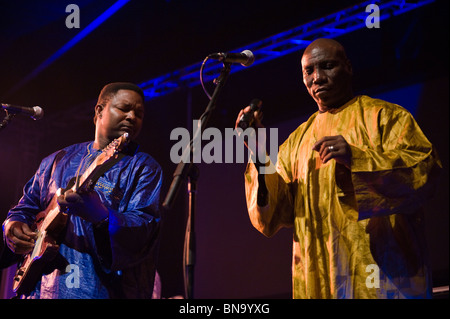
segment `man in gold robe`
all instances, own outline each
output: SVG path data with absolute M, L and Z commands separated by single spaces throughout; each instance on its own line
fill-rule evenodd
M 249 163 L 245 175 L 245 186 L 248 211 L 253 226 L 269 238 L 282 227 L 294 227 L 292 268 L 293 298 L 431 298 L 431 272 L 424 233 L 424 216 L 422 206 L 433 193 L 437 174 L 441 165 L 432 145 L 424 135 L 411 114 L 401 106 L 366 96 L 354 96 L 351 83 L 352 68 L 343 48 L 337 41 L 329 39 L 317 39 L 306 48 L 302 58 L 303 82 L 318 106 L 318 111 L 296 129 L 280 147 L 274 173 L 260 173 L 271 171 L 266 166 L 274 164 L 257 161 Z M 265 146 L 260 141 L 253 153 L 264 152 Z M 262 127 L 259 114 L 255 111 L 255 127 Z M 248 106 L 237 116 L 250 111 Z

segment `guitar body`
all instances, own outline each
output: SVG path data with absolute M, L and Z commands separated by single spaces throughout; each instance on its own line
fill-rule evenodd
M 67 224 L 68 216 L 64 211 L 61 211 L 57 198 L 69 189 L 80 192 L 92 191 L 98 178 L 102 175 L 103 171 L 102 169 L 114 164 L 113 159 L 118 159 L 118 153 L 128 142 L 128 134 L 126 133 L 111 143 L 110 143 L 94 161 L 78 181 L 74 177 L 69 183 L 66 189 L 58 189 L 47 208 L 36 216 L 35 229 L 37 236 L 33 251 L 29 254 L 24 256 L 23 260 L 20 264 L 13 280 L 13 291 L 18 295 L 27 294 L 31 292 L 45 271 L 47 266 L 57 255 L 59 251 L 59 246 Z
M 55 258 L 58 253 L 60 240 L 60 236 L 65 227 L 67 221 L 68 215 L 60 211 L 57 198 L 61 193 L 61 188 L 54 196 L 49 206 L 43 211 L 37 215 L 36 227 L 37 237 L 33 251 L 29 254 L 25 256 L 17 271 L 13 280 L 13 291 L 18 295 L 26 294 L 31 292 L 37 282 L 44 272 L 44 268 Z

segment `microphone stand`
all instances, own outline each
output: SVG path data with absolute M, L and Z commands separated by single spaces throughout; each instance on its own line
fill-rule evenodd
M 193 299 L 194 268 L 195 264 L 195 250 L 196 246 L 195 239 L 195 210 L 196 198 L 197 180 L 199 176 L 199 170 L 197 166 L 193 164 L 194 141 L 201 140 L 201 135 L 207 124 L 212 113 L 216 106 L 216 101 L 229 75 L 231 67 L 231 63 L 224 63 L 219 77 L 213 81 L 216 86 L 205 111 L 200 118 L 200 125 L 197 129 L 192 139 L 183 152 L 183 156 L 173 175 L 173 179 L 165 199 L 162 205 L 164 209 L 169 210 L 172 206 L 175 199 L 183 182 L 188 178 L 189 208 L 187 222 L 183 257 L 185 297 L 188 299 Z M 189 159 L 185 163 L 184 159 Z
M 14 113 L 10 113 L 6 111 L 5 110 L 6 114 L 1 123 L 0 124 L 0 130 L 3 129 L 9 124 L 16 114 Z

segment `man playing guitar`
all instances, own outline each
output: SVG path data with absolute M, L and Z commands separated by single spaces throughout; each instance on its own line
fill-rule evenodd
M 133 141 L 141 130 L 144 114 L 144 95 L 139 87 L 130 83 L 118 82 L 106 85 L 100 93 L 95 110 L 94 122 L 96 127 L 94 141 L 71 145 L 45 158 L 35 174 L 25 186 L 23 196 L 15 207 L 10 210 L 3 226 L 6 243 L 9 249 L 16 254 L 25 256 L 14 279 L 14 291 L 23 298 L 147 298 L 152 298 L 160 220 L 159 197 L 162 180 L 161 167 L 149 154 L 137 151 L 137 146 Z

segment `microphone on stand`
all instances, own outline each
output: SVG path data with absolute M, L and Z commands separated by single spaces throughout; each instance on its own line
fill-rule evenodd
M 251 65 L 255 60 L 254 54 L 249 50 L 245 50 L 240 53 L 221 53 L 223 52 L 209 54 L 207 58 L 214 59 L 215 59 L 225 63 L 227 62 L 230 63 L 239 63 L 243 66 L 246 67 Z
M 38 120 L 44 117 L 44 112 L 42 108 L 38 106 L 30 107 L 18 106 L 9 104 L 1 103 L 1 108 L 11 113 L 16 114 L 22 114 L 30 117 L 35 120 Z

